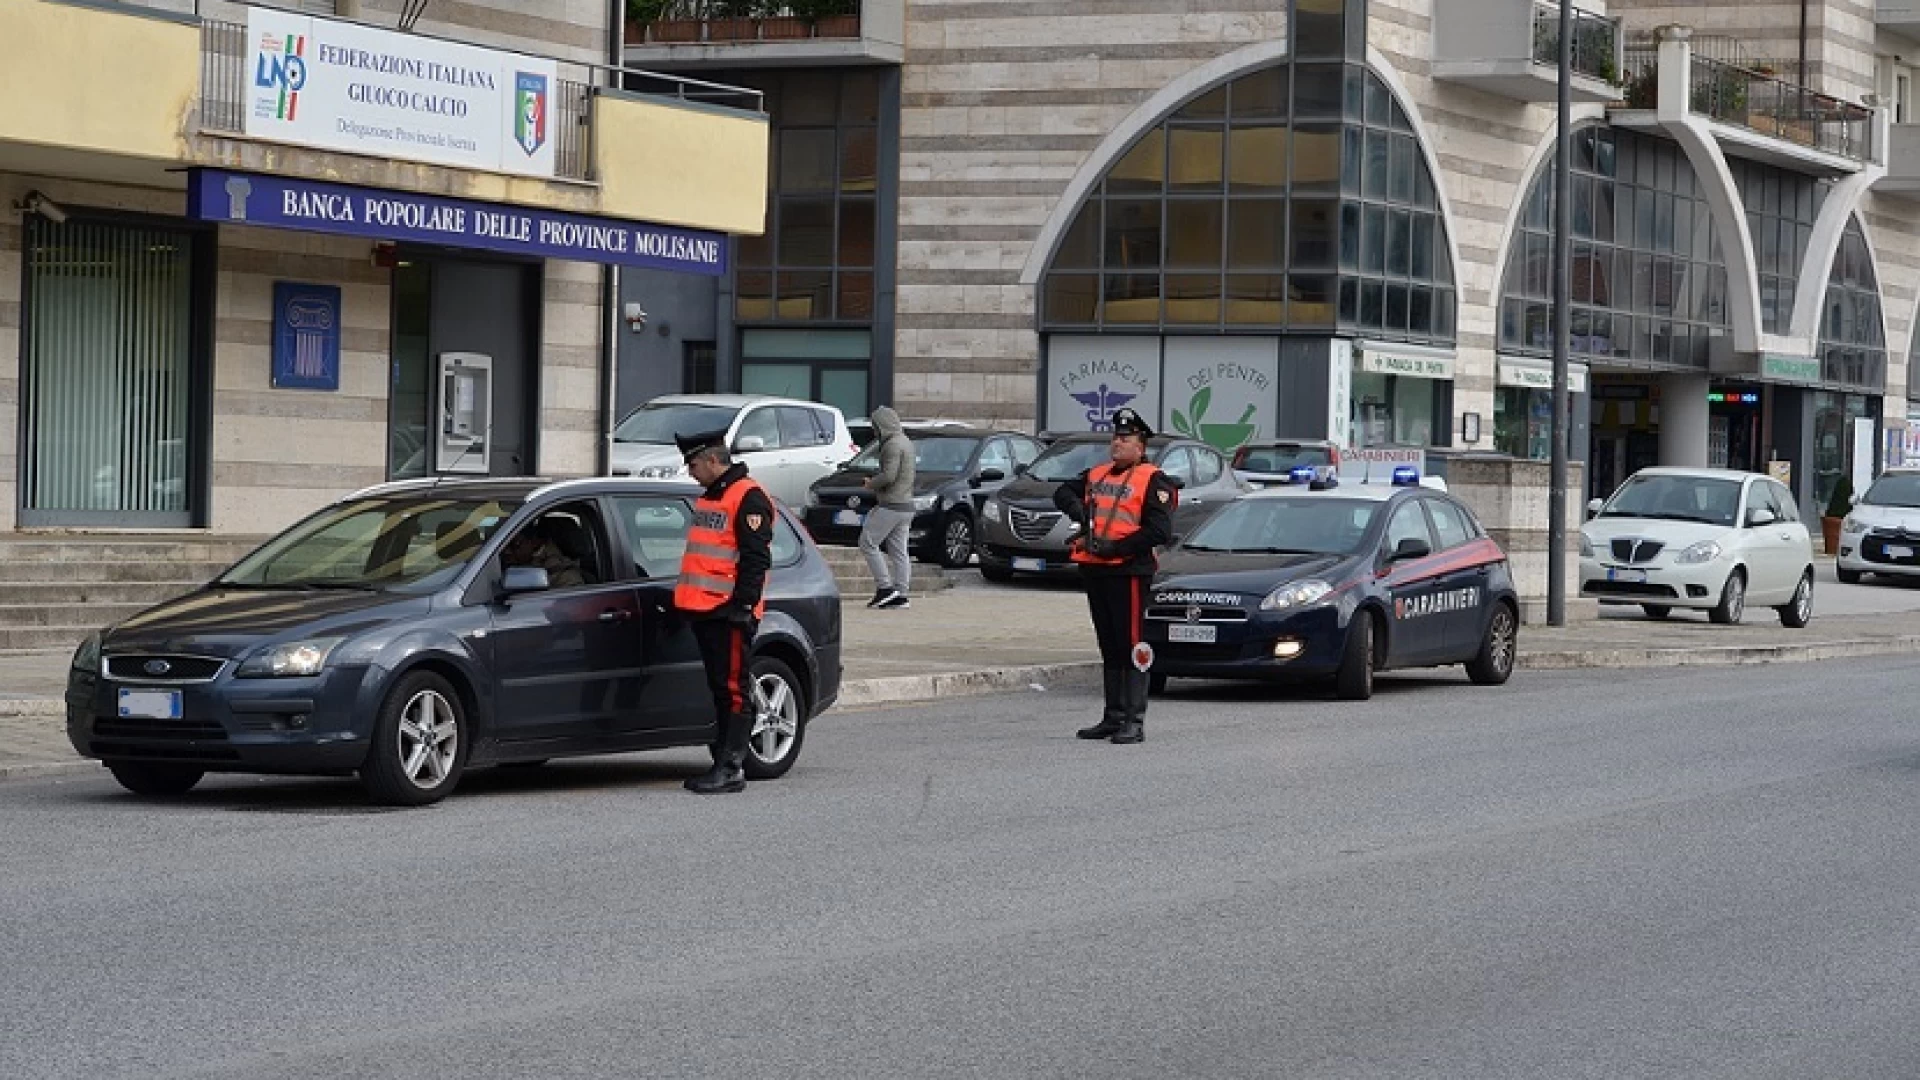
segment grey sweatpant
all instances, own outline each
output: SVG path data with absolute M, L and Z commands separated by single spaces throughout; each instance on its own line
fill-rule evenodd
M 895 589 L 906 594 L 910 585 L 911 565 L 908 553 L 908 542 L 913 512 L 876 507 L 867 514 L 863 523 L 859 545 L 879 589 Z

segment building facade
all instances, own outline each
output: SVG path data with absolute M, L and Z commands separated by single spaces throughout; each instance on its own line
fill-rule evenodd
M 1227 447 L 1249 437 L 1283 435 L 1548 456 L 1553 330 L 1552 198 L 1559 9 L 1533 0 L 1308 0 L 1167 5 L 1069 1 L 1048 5 L 861 1 L 856 28 L 789 41 L 767 29 L 663 38 L 647 23 L 628 28 L 631 64 L 688 74 L 757 72 L 768 81 L 832 70 L 898 81 L 897 139 L 878 138 L 876 262 L 894 265 L 891 339 L 877 313 L 867 361 L 868 395 L 904 412 L 1050 429 L 1096 428 L 1121 403 Z M 1571 447 L 1597 496 L 1648 463 L 1726 465 L 1783 475 L 1814 514 L 1839 482 L 1906 454 L 1909 373 L 1920 273 L 1920 148 L 1910 127 L 1918 22 L 1844 3 L 1793 4 L 1683 5 L 1619 2 L 1574 11 L 1570 309 Z M 738 353 L 760 325 L 723 303 L 711 306 L 714 350 Z M 745 385 L 725 359 L 713 367 L 716 386 Z M 798 321 L 777 296 L 774 328 Z M 707 8 L 688 1 L 674 13 L 697 22 Z M 807 167 L 775 147 L 772 168 Z M 743 297 L 764 286 L 742 266 Z
M 622 271 L 709 280 L 726 273 L 730 234 L 762 231 L 767 122 L 755 92 L 708 86 L 700 97 L 627 91 L 618 70 L 620 7 L 610 4 L 330 2 L 268 8 L 204 0 L 113 3 L 7 0 L 0 8 L 0 66 L 26 106 L 0 122 L 0 306 L 0 530 L 136 529 L 250 536 L 275 531 L 336 496 L 385 480 L 439 475 L 588 474 L 601 470 L 613 412 L 614 278 Z M 100 56 L 119 57 L 115 79 L 98 78 Z

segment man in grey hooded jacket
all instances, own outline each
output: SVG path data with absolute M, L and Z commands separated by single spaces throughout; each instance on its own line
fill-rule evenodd
M 910 583 L 909 536 L 914 512 L 915 452 L 895 411 L 883 405 L 872 411 L 871 419 L 878 437 L 878 472 L 864 482 L 874 493 L 877 505 L 864 518 L 859 544 L 878 587 L 867 607 L 904 608 L 909 606 L 907 591 Z

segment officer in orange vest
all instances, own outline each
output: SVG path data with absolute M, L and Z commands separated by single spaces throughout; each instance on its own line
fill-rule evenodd
M 763 591 L 770 566 L 774 508 L 768 494 L 748 476 L 746 465 L 732 462 L 723 430 L 675 438 L 692 477 L 706 488 L 694 505 L 694 517 L 673 598 L 674 607 L 688 617 L 715 703 L 717 724 L 712 770 L 684 784 L 696 793 L 735 793 L 745 788 L 744 762 L 755 717 L 750 701 L 748 661 L 751 643 L 764 609 Z
M 1141 743 L 1150 682 L 1152 647 L 1142 641 L 1142 621 L 1147 584 L 1157 567 L 1154 549 L 1172 542 L 1172 514 L 1178 503 L 1178 492 L 1169 478 L 1144 458 L 1152 430 L 1131 408 L 1114 413 L 1110 461 L 1059 487 L 1054 504 L 1082 528 L 1070 545 L 1070 559 L 1079 564 L 1102 657 L 1106 707 L 1101 722 L 1076 732 L 1081 739 L 1107 739 L 1116 744 Z

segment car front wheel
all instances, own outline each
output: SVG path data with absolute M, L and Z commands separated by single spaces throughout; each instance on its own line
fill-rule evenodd
M 1863 572 L 1842 567 L 1836 567 L 1837 580 L 1843 584 L 1859 584 L 1863 579 Z
M 1355 614 L 1348 631 L 1342 661 L 1335 679 L 1335 694 L 1342 700 L 1364 701 L 1370 699 L 1373 691 L 1374 618 L 1372 614 L 1364 610 Z
M 1723 589 L 1719 603 L 1709 611 L 1709 617 L 1712 622 L 1725 625 L 1739 624 L 1744 616 L 1746 585 L 1744 571 L 1737 568 L 1731 572 Z
M 974 555 L 974 532 L 971 520 L 964 513 L 954 512 L 947 515 L 942 526 L 939 560 L 942 567 L 959 568 L 968 565 Z
M 107 761 L 106 766 L 119 784 L 132 793 L 148 797 L 176 797 L 189 791 L 204 777 L 204 770 L 188 766 L 134 761 Z
M 790 769 L 799 755 L 804 737 L 808 710 L 802 685 L 790 667 L 779 659 L 769 656 L 758 656 L 751 663 L 753 682 L 749 701 L 755 715 L 743 769 L 750 780 L 778 779 Z
M 1788 628 L 1803 628 L 1809 625 L 1812 616 L 1814 583 L 1812 569 L 1808 569 L 1803 575 L 1789 603 L 1776 609 L 1782 625 Z
M 454 790 L 463 772 L 469 749 L 468 728 L 459 696 L 445 678 L 424 670 L 406 675 L 388 694 L 375 726 L 374 740 L 359 776 L 374 801 L 390 805 L 418 806 L 436 802 Z

